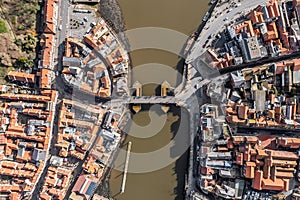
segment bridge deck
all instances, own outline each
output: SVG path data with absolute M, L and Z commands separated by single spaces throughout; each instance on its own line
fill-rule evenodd
M 128 103 L 131 104 L 176 104 L 178 101 L 176 97 L 170 96 L 161 97 L 157 96 L 142 96 L 138 97 L 130 97 Z

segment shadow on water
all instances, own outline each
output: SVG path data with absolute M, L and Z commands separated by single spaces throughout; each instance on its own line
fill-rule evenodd
M 158 85 L 155 89 L 155 94 L 156 96 L 160 96 L 161 94 L 161 85 Z
M 123 173 L 117 170 L 112 170 L 112 174 L 108 174 L 106 181 L 103 181 L 101 187 L 98 188 L 97 193 L 117 199 L 140 199 L 143 195 L 143 199 L 172 199 L 179 200 L 184 199 L 185 177 L 186 175 L 188 153 L 187 152 L 188 147 L 181 152 L 179 150 L 183 143 L 182 142 L 186 143 L 184 137 L 188 131 L 188 116 L 186 111 L 174 105 L 171 105 L 168 115 L 169 120 L 174 119 L 168 124 L 168 132 L 165 132 L 167 137 L 166 142 L 172 140 L 174 141 L 170 151 L 171 155 L 170 156 L 178 159 L 170 166 L 153 172 L 138 174 L 129 173 L 127 182 L 126 191 L 124 194 L 120 194 L 119 190 Z M 160 109 L 150 109 L 160 115 L 166 114 Z M 133 140 L 133 148 L 138 148 L 139 143 L 144 141 L 139 141 Z M 148 111 L 152 105 L 143 105 L 143 111 Z M 112 188 L 107 194 L 104 188 Z M 162 178 L 161 182 L 156 182 L 158 178 Z M 128 140 L 125 140 L 123 144 L 125 147 Z M 151 189 L 149 186 L 153 186 L 156 190 Z M 164 188 L 157 187 L 157 185 L 163 186 Z M 115 156 L 118 157 L 118 152 Z M 135 149 L 131 150 L 135 152 Z M 167 184 L 169 188 L 166 188 Z M 160 140 L 156 142 L 161 142 Z
M 117 196 L 121 194 L 121 191 L 117 193 L 112 196 L 112 198 L 116 198 Z
M 176 86 L 178 86 L 182 81 L 182 76 L 186 76 L 182 73 L 184 73 L 185 62 L 186 61 L 182 58 L 181 57 L 176 66 L 176 68 L 177 72 L 178 70 L 178 74 L 176 79 L 177 81 Z
M 155 96 L 156 94 L 155 90 L 158 86 L 159 88 L 159 83 L 146 83 L 148 84 L 143 84 L 142 87 L 142 96 Z
M 175 200 L 183 200 L 185 196 L 185 189 L 186 175 L 188 167 L 187 165 L 188 155 L 188 151 L 187 151 L 176 161 L 175 166 L 173 169 L 175 174 L 177 174 L 177 185 L 174 189 L 174 194 L 176 195 Z
M 158 116 L 162 116 L 160 115 L 166 114 L 160 109 L 156 109 L 155 106 L 161 106 L 158 104 L 153 104 L 155 105 L 151 104 L 142 104 L 142 108 L 141 111 L 147 111 L 151 110 L 155 112 Z M 155 108 L 152 108 L 153 107 Z M 149 116 L 150 118 L 150 115 Z
M 184 58 L 179 57 L 179 60 L 176 66 L 176 69 L 179 73 L 180 74 L 182 75 L 183 74 L 183 70 L 184 68 L 185 62 Z
M 188 136 L 189 128 L 188 123 L 189 125 L 188 115 L 187 111 L 183 108 L 173 106 L 170 107 L 170 112 L 174 115 L 179 117 L 179 119 L 175 122 L 171 124 L 171 131 L 173 135 L 172 141 L 173 139 L 176 145 L 171 148 L 171 157 L 175 158 L 176 157 L 180 157 L 176 160 L 175 165 L 174 169 L 173 167 L 174 172 L 173 172 L 177 177 L 177 186 L 173 189 L 175 196 L 176 194 L 175 200 L 180 200 L 184 199 L 185 193 L 185 189 L 186 175 L 188 167 L 187 165 L 188 157 L 188 146 L 189 148 Z
M 120 173 L 115 177 L 117 178 L 124 175 L 124 172 L 122 172 Z M 124 164 L 123 163 L 123 165 L 124 165 Z

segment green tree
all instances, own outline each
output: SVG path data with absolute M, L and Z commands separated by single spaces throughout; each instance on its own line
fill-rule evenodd
M 7 33 L 8 31 L 7 27 L 6 26 L 5 21 L 2 19 L 0 19 L 0 33 Z
M 26 57 L 20 57 L 16 62 L 16 67 L 25 69 L 32 68 L 34 64 L 32 60 L 30 60 Z

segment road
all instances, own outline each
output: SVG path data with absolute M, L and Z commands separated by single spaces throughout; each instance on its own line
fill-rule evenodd
M 245 12 L 245 11 L 250 9 L 256 7 L 257 5 L 264 4 L 270 0 L 244 0 L 240 2 L 241 6 L 234 8 L 231 12 L 222 14 L 220 15 L 216 18 L 215 19 L 213 15 L 211 19 L 208 19 L 212 22 L 207 22 L 206 26 L 210 26 L 209 27 L 208 29 L 203 29 L 199 36 L 197 40 L 191 48 L 191 50 L 187 57 L 186 62 L 187 64 L 191 64 L 194 61 L 203 53 L 205 49 L 202 47 L 207 39 L 212 33 L 216 33 L 216 30 L 221 30 L 225 27 L 224 24 L 225 24 L 223 20 L 226 16 L 228 19 L 232 19 L 240 14 L 237 13 L 241 12 Z M 223 12 L 226 10 L 226 6 L 228 6 L 228 4 L 223 4 L 222 6 L 218 7 L 215 8 L 217 12 Z
M 127 102 L 131 104 L 161 104 L 159 103 L 166 104 L 175 104 L 179 101 L 174 97 L 172 96 L 167 96 L 163 97 L 159 96 L 141 96 L 137 97 L 133 96 L 134 97 L 130 97 Z
M 226 74 L 234 71 L 241 70 L 245 68 L 250 68 L 258 66 L 260 66 L 264 65 L 278 62 L 286 60 L 296 59 L 300 57 L 300 51 L 297 51 L 290 54 L 284 55 L 282 55 L 277 57 L 273 57 L 267 58 L 260 60 L 247 63 L 241 64 L 242 65 L 232 66 L 220 69 L 219 72 L 221 74 Z
M 193 178 L 194 162 L 194 140 L 197 133 L 197 128 L 199 124 L 199 121 L 195 119 L 196 114 L 199 114 L 199 106 L 198 101 L 194 101 L 190 104 L 191 106 L 191 107 L 187 109 L 189 113 L 189 117 L 190 125 L 189 129 L 190 133 L 190 139 L 189 158 L 188 179 L 188 184 L 186 190 L 186 199 L 188 199 L 188 197 L 191 193 L 192 189 L 193 191 L 196 186 L 195 183 L 195 179 Z
M 202 77 L 195 77 L 197 78 L 193 78 L 182 91 L 182 92 L 176 95 L 176 98 L 180 101 L 185 102 L 186 105 L 189 105 L 189 100 L 190 102 L 192 98 L 191 97 L 197 92 L 199 88 L 201 88 L 205 85 L 209 84 L 212 81 L 208 79 L 206 79 L 202 80 Z
M 106 103 L 112 107 L 115 105 L 127 103 L 128 104 L 176 104 L 181 106 L 188 107 L 195 98 L 193 98 L 193 97 L 199 89 L 211 82 L 211 80 L 205 79 L 203 81 L 201 77 L 196 77 L 189 81 L 190 83 L 178 94 L 174 97 L 175 96 L 141 96 L 137 97 L 133 96 L 129 97 L 125 97 L 118 99 L 114 99 Z
M 206 77 L 196 77 L 197 71 L 193 69 L 188 78 L 187 83 L 180 93 L 176 94 L 175 97 L 171 96 L 163 97 L 158 96 L 126 97 L 118 97 L 105 103 L 110 109 L 117 108 L 124 105 L 133 103 L 138 104 L 176 104 L 185 107 L 189 111 L 190 127 L 190 155 L 189 164 L 188 183 L 186 192 L 188 196 L 195 187 L 195 180 L 193 176 L 194 159 L 193 155 L 194 151 L 194 139 L 196 135 L 197 128 L 199 125 L 199 120 L 195 120 L 195 115 L 199 113 L 199 106 L 204 102 L 203 97 L 198 94 L 200 90 L 206 85 L 209 84 L 212 78 Z M 231 12 L 223 14 L 216 18 L 211 19 L 207 24 L 209 28 L 203 30 L 197 40 L 191 47 L 191 51 L 188 55 L 186 61 L 187 65 L 191 63 L 203 53 L 203 49 L 202 47 L 209 35 L 217 30 L 224 25 L 224 17 L 231 19 L 240 12 L 268 1 L 269 0 L 244 0 L 238 8 L 234 8 Z M 56 54 L 56 71 L 61 71 L 62 67 L 62 60 L 64 49 L 64 41 L 68 34 L 67 30 L 67 26 L 69 19 L 69 11 L 70 5 L 69 1 L 65 0 L 63 1 L 59 1 L 58 26 L 62 25 L 60 30 L 57 30 L 57 44 L 58 48 Z M 64 97 L 74 98 L 72 95 L 73 89 L 66 85 L 61 76 L 57 76 L 54 86 L 60 92 L 60 98 L 66 98 Z M 74 176 L 75 178 L 68 190 L 66 198 L 71 194 L 71 191 L 82 170 L 82 165 L 88 154 L 90 149 L 86 153 L 84 160 L 79 162 L 79 164 L 74 172 Z M 216 8 L 221 11 L 225 10 L 226 4 Z M 94 146 L 97 137 L 90 147 Z M 80 97 L 77 98 L 82 99 L 86 99 Z
M 56 149 L 55 148 L 54 144 L 56 144 L 52 141 L 56 140 L 56 137 L 55 137 L 58 130 L 57 131 L 58 117 L 58 113 L 57 108 L 59 108 L 58 104 L 57 106 L 57 97 L 59 96 L 56 96 L 54 102 L 53 101 L 52 113 L 56 113 L 54 114 L 53 114 L 50 125 L 51 128 L 49 137 L 50 143 L 48 144 L 46 158 L 45 162 L 44 167 L 41 174 L 40 175 L 32 192 L 31 198 L 32 200 L 36 200 L 38 196 L 38 195 L 42 189 L 41 187 L 43 186 L 44 181 L 44 177 L 46 176 L 48 169 L 52 153 L 51 155 L 51 152 Z
M 64 1 L 59 1 L 59 9 L 60 7 L 58 16 L 59 14 L 58 23 L 59 21 L 58 25 L 62 25 L 61 28 L 61 30 L 59 32 L 59 36 L 58 43 L 61 45 L 67 36 L 67 28 L 69 20 L 69 9 L 71 5 L 68 0 L 62 0 Z
M 65 39 L 67 36 L 67 28 L 69 20 L 69 9 L 71 5 L 68 0 L 64 0 L 62 1 L 58 1 L 58 8 L 57 27 L 57 33 L 56 44 L 55 46 L 59 48 L 55 48 L 54 57 L 55 64 L 54 62 L 55 67 L 55 71 L 61 71 L 62 69 L 61 67 L 63 54 L 64 52 L 64 43 Z M 61 28 L 61 29 L 59 28 L 60 26 Z

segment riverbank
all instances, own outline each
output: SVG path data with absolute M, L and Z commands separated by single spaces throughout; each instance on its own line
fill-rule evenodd
M 99 6 L 99 11 L 101 15 L 108 24 L 117 35 L 118 38 L 120 42 L 128 53 L 129 61 L 129 71 L 128 75 L 127 86 L 130 88 L 132 84 L 132 61 L 130 53 L 130 44 L 125 32 L 127 31 L 126 26 L 122 12 L 121 8 L 119 4 L 118 0 L 101 0 Z
M 167 0 L 163 2 L 156 0 L 150 2 L 134 0 L 130 1 L 123 0 L 119 0 L 122 11 L 115 8 L 118 4 L 117 0 L 111 1 L 102 0 L 102 8 L 100 5 L 100 11 L 107 22 L 110 22 L 111 27 L 118 33 L 126 28 L 131 29 L 143 27 L 159 27 L 166 28 L 190 35 L 195 32 L 195 29 L 209 8 L 207 0 L 207 6 L 203 6 L 205 2 L 195 2 L 191 0 L 184 2 L 177 0 Z M 177 161 L 159 170 L 147 173 L 129 173 L 126 186 L 126 190 L 124 194 L 119 194 L 123 172 L 113 169 L 107 172 L 105 187 L 107 192 L 109 187 L 112 191 L 107 193 L 107 196 L 120 200 L 151 199 L 162 199 L 166 200 L 179 199 L 184 199 L 185 176 L 187 171 L 187 161 L 188 153 L 184 152 Z M 172 111 L 167 114 L 166 126 L 152 137 L 148 138 L 142 138 L 148 134 L 141 130 L 135 130 L 130 127 L 130 132 L 125 141 L 132 141 L 133 145 L 132 153 L 143 153 L 153 151 L 153 148 L 158 149 L 170 142 L 175 142 L 175 146 L 179 145 L 181 141 L 187 141 L 188 139 L 178 141 L 174 138 L 174 134 L 180 134 L 188 136 L 188 126 L 189 122 L 181 122 Z M 179 62 L 178 55 L 154 49 L 143 49 L 130 52 L 133 65 L 137 67 L 140 65 L 152 63 L 159 63 L 175 68 Z M 149 117 L 151 110 L 144 110 L 132 116 L 133 123 L 141 127 L 145 127 L 145 130 L 151 130 L 147 126 L 151 124 Z M 146 86 L 143 89 L 143 95 L 153 94 L 157 88 L 154 86 Z M 158 72 L 154 75 L 158 77 L 162 80 L 166 80 L 172 83 L 171 77 Z M 134 76 L 132 82 L 139 80 L 144 80 L 145 77 L 141 77 Z M 123 27 L 119 23 L 121 19 L 126 21 L 126 25 L 122 22 Z M 176 148 L 172 147 L 170 150 L 174 155 Z M 128 165 L 135 165 L 132 159 Z M 124 162 L 120 155 L 119 160 Z M 152 76 L 149 74 L 143 74 L 146 76 Z M 114 155 L 118 158 L 118 152 Z M 186 118 L 185 115 L 180 117 Z M 187 10 L 190 12 L 182 12 Z M 186 71 L 182 73 L 186 75 Z M 183 127 L 180 131 L 178 129 Z
M 99 6 L 99 11 L 101 14 L 101 15 L 112 29 L 116 32 L 120 40 L 120 41 L 124 46 L 127 51 L 131 50 L 130 49 L 130 45 L 128 40 L 124 32 L 126 31 L 126 26 L 124 21 L 124 17 L 123 17 L 121 8 L 117 0 L 101 0 Z
M 101 182 L 97 189 L 96 188 L 96 193 L 100 195 L 101 196 L 108 198 L 111 198 L 110 184 L 109 181 L 111 177 L 111 171 L 113 170 L 114 166 L 113 164 L 115 160 L 118 156 L 120 149 L 122 149 L 126 144 L 125 142 L 127 133 L 128 133 L 130 125 L 130 123 L 129 119 L 131 118 L 130 114 L 130 110 L 127 109 L 124 114 L 124 115 L 121 120 L 122 120 L 119 125 L 120 131 L 121 129 L 121 138 L 120 142 L 115 151 L 111 157 L 108 163 L 109 163 L 108 166 L 110 167 L 106 167 L 104 175 L 102 177 Z
M 111 198 L 110 184 L 109 181 L 111 177 L 111 173 L 113 168 L 113 165 L 112 164 L 118 155 L 119 151 L 119 149 L 123 147 L 125 145 L 124 143 L 126 139 L 126 135 L 123 133 L 122 132 L 122 137 L 120 141 L 120 143 L 117 148 L 118 150 L 111 156 L 111 160 L 109 161 L 110 165 L 109 166 L 111 167 L 106 167 L 106 169 L 104 175 L 103 174 L 101 182 L 98 187 L 95 193 L 99 195 L 107 198 Z

